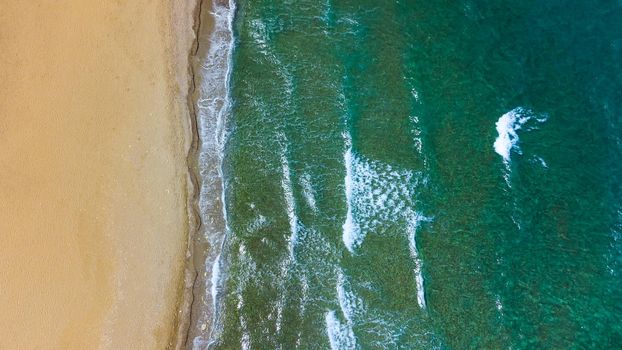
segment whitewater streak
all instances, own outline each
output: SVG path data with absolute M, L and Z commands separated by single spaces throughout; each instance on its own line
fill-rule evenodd
M 339 269 L 337 276 L 337 296 L 340 307 L 345 323 L 341 322 L 333 310 L 328 311 L 325 315 L 326 328 L 329 339 L 331 350 L 342 350 L 357 349 L 356 338 L 353 331 L 354 320 L 354 316 L 361 308 L 362 301 L 351 291 L 349 284 L 343 272 Z
M 290 237 L 288 245 L 288 249 L 291 261 L 295 259 L 294 252 L 297 241 L 298 233 L 298 219 L 296 215 L 297 208 L 293 193 L 291 178 L 291 173 L 288 160 L 286 155 L 287 151 L 286 147 L 284 145 L 281 156 L 282 173 L 283 173 L 281 182 L 290 228 Z M 284 140 L 282 144 L 287 145 L 287 140 L 284 135 L 280 137 Z
M 344 163 L 346 170 L 346 174 L 344 179 L 346 203 L 347 208 L 346 219 L 343 225 L 342 231 L 343 229 L 342 239 L 347 249 L 352 253 L 354 252 L 354 248 L 360 244 L 363 238 L 360 234 L 360 230 L 354 220 L 353 213 L 353 166 L 352 143 L 351 136 L 345 132 L 343 136 L 345 141 L 346 149 L 344 156 Z
M 212 278 L 206 278 L 204 287 L 195 298 L 201 300 L 197 324 L 200 330 L 199 335 L 193 339 L 193 349 L 203 349 L 216 342 L 222 329 L 222 325 L 219 321 L 222 312 L 219 300 L 220 290 L 222 286 L 223 274 L 227 271 L 223 252 L 228 230 L 225 194 L 225 183 L 222 170 L 224 147 L 227 139 L 226 124 L 231 105 L 230 81 L 234 43 L 233 28 L 233 19 L 235 11 L 235 4 L 233 0 L 227 1 L 211 0 L 214 26 L 209 38 L 209 49 L 200 70 L 201 79 L 197 101 L 197 124 L 200 143 L 198 161 L 200 180 L 199 208 L 202 227 L 201 233 L 208 243 L 205 265 L 205 274 L 210 273 Z
M 415 264 L 414 272 L 417 294 L 417 300 L 418 304 L 421 309 L 426 309 L 426 305 L 424 283 L 422 272 L 422 262 L 419 256 L 419 252 L 417 248 L 416 239 L 416 232 L 421 221 L 429 221 L 430 219 L 413 212 L 407 220 L 408 224 L 407 230 L 408 234 L 409 249 Z

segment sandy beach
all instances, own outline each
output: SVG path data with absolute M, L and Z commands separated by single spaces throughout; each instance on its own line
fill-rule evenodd
M 4 2 L 0 14 L 0 210 L 0 349 L 160 349 L 172 346 L 178 326 L 189 228 L 188 201 L 189 180 L 186 159 L 191 140 L 191 130 L 187 107 L 188 76 L 187 57 L 194 39 L 192 30 L 195 2 L 137 1 L 89 1 L 73 0 L 29 2 L 10 0 Z

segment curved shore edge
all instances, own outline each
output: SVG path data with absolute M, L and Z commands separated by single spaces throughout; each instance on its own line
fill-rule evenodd
M 196 92 L 197 78 L 195 72 L 195 66 L 200 45 L 199 40 L 203 12 L 209 12 L 209 1 L 201 0 L 194 0 L 185 3 L 186 8 L 176 10 L 176 5 L 171 5 L 173 9 L 172 14 L 174 18 L 191 18 L 191 27 L 186 24 L 185 28 L 175 28 L 175 34 L 184 47 L 177 50 L 179 66 L 176 75 L 179 87 L 178 96 L 183 100 L 179 103 L 186 117 L 184 121 L 186 160 L 188 171 L 186 181 L 187 194 L 186 199 L 186 210 L 188 217 L 188 225 L 186 229 L 186 251 L 183 276 L 179 283 L 177 313 L 169 344 L 169 349 L 184 349 L 188 347 L 188 339 L 195 296 L 193 290 L 199 276 L 197 260 L 201 256 L 203 251 L 197 241 L 197 237 L 201 227 L 201 222 L 198 207 L 200 188 L 198 179 L 199 175 L 197 154 L 199 150 L 199 135 L 197 127 L 196 102 Z M 183 33 L 183 31 L 191 31 L 191 33 Z
M 199 136 L 197 125 L 196 98 L 197 80 L 195 68 L 200 46 L 199 37 L 204 11 L 209 12 L 209 1 L 203 0 L 193 0 L 186 5 L 192 8 L 192 14 L 185 13 L 181 15 L 191 16 L 192 20 L 191 35 L 185 35 L 178 33 L 180 38 L 192 39 L 184 45 L 186 56 L 180 68 L 184 67 L 185 71 L 181 71 L 176 75 L 180 80 L 180 97 L 185 99 L 184 103 L 179 103 L 184 107 L 186 139 L 186 162 L 188 167 L 187 182 L 187 195 L 186 202 L 188 218 L 187 235 L 187 247 L 184 271 L 179 286 L 179 294 L 174 333 L 169 344 L 169 348 L 178 349 L 183 349 L 187 348 L 194 301 L 195 297 L 193 291 L 199 276 L 198 263 L 203 251 L 196 240 L 201 227 L 201 222 L 198 208 L 199 192 L 200 194 L 198 162 Z M 176 18 L 180 15 L 173 13 Z
M 221 312 L 220 299 L 222 279 L 227 269 L 226 256 L 223 255 L 228 230 L 225 200 L 225 181 L 222 169 L 225 145 L 227 138 L 227 121 L 230 110 L 229 81 L 234 38 L 232 25 L 236 2 L 232 0 L 199 0 L 195 7 L 194 20 L 195 40 L 189 55 L 189 77 L 188 106 L 191 122 L 192 137 L 187 159 L 189 171 L 189 236 L 182 296 L 179 311 L 180 316 L 177 329 L 176 349 L 191 349 L 208 347 L 218 338 Z

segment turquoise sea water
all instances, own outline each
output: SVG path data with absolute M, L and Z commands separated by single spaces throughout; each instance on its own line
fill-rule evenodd
M 221 167 L 227 228 L 219 263 L 218 316 L 210 347 L 221 349 L 614 349 L 622 346 L 622 3 L 618 1 L 521 1 L 237 0 L 233 25 L 234 41 Z

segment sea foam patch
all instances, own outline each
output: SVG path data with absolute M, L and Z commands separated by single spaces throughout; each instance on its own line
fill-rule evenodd
M 493 146 L 496 153 L 503 157 L 504 162 L 510 162 L 511 150 L 516 147 L 519 140 L 517 132 L 521 127 L 529 118 L 529 117 L 525 115 L 525 109 L 518 107 L 502 115 L 496 123 L 496 129 L 498 133 L 498 136 L 495 141 Z
M 326 329 L 328 336 L 331 350 L 343 350 L 356 349 L 356 342 L 351 325 L 341 323 L 336 316 L 335 311 L 328 311 L 325 316 Z
M 368 232 L 379 230 L 387 225 L 401 219 L 408 219 L 408 214 L 414 207 L 415 189 L 423 177 L 422 173 L 397 168 L 379 161 L 371 160 L 355 153 L 350 145 L 343 156 L 346 170 L 345 183 L 345 192 L 347 207 L 346 219 L 343 225 L 343 243 L 352 254 L 362 243 Z
M 335 311 L 329 311 L 325 317 L 327 333 L 328 333 L 331 349 L 356 349 L 356 339 L 353 330 L 354 318 L 358 313 L 362 311 L 362 300 L 357 297 L 352 290 L 348 281 L 342 270 L 339 270 L 337 276 L 337 294 L 340 308 L 345 322 L 341 322 L 337 317 Z
M 337 278 L 337 294 L 340 307 L 347 324 L 351 325 L 353 324 L 355 315 L 363 310 L 362 300 L 355 295 L 351 288 L 349 282 L 343 272 L 339 271 Z
M 495 124 L 498 135 L 493 145 L 494 151 L 503 158 L 504 163 L 509 164 L 511 160 L 511 154 L 513 150 L 520 154 L 521 151 L 518 145 L 519 141 L 519 137 L 517 131 L 521 129 L 525 124 L 531 120 L 534 120 L 540 123 L 546 121 L 547 117 L 546 115 L 538 116 L 530 110 L 522 107 L 517 107 L 512 110 L 502 115 Z

